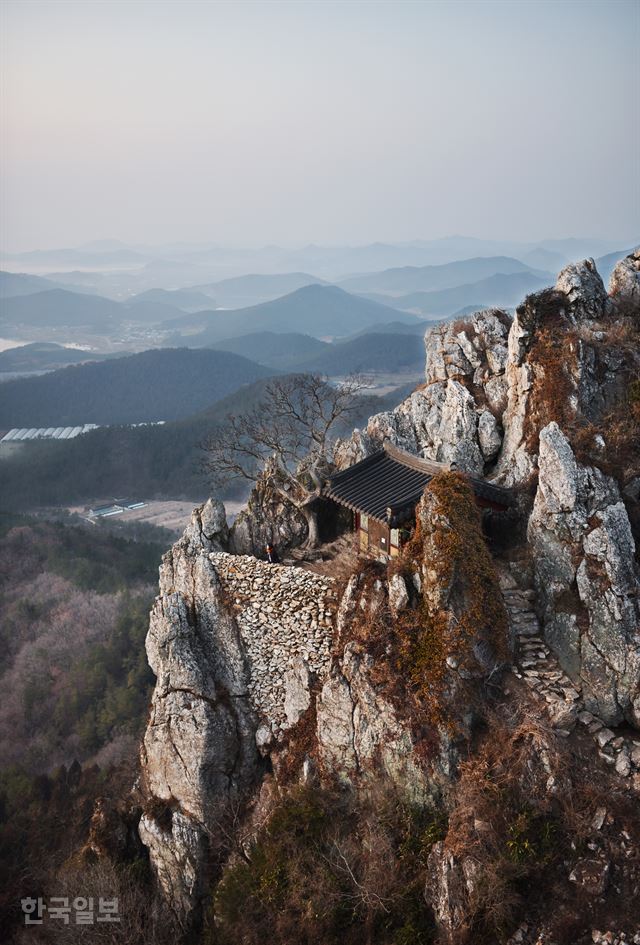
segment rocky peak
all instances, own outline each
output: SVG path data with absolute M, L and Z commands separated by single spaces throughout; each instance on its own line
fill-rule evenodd
M 610 278 L 609 289 L 610 294 L 616 303 L 622 303 L 628 306 L 635 315 L 640 315 L 640 247 L 633 252 L 617 263 L 613 270 Z
M 272 486 L 273 478 L 279 475 L 276 460 L 268 460 L 262 473 L 251 492 L 245 508 L 237 517 L 230 531 L 228 544 L 229 550 L 235 554 L 264 556 L 266 545 L 273 545 L 281 555 L 289 549 L 301 545 L 307 537 L 307 524 L 303 515 L 292 503 L 284 500 L 281 493 Z
M 507 356 L 507 338 L 512 318 L 499 309 L 489 309 L 474 313 L 468 318 L 446 323 L 431 329 L 425 334 L 426 364 L 425 374 L 427 384 L 444 381 L 450 378 L 458 379 L 463 378 L 477 386 L 485 385 L 494 378 L 501 377 L 504 373 Z
M 447 472 L 431 481 L 417 509 L 415 532 L 402 557 L 388 565 L 362 560 L 343 585 L 331 577 L 255 560 L 267 542 L 283 549 L 302 542 L 306 525 L 269 486 L 270 465 L 229 535 L 221 502 L 210 501 L 195 511 L 188 529 L 162 561 L 160 589 L 150 620 L 146 649 L 157 680 L 142 751 L 142 792 L 147 800 L 139 831 L 158 879 L 176 914 L 188 917 L 204 897 L 212 862 L 221 870 L 232 868 L 226 816 L 242 823 L 249 848 L 274 809 L 296 786 L 339 784 L 343 794 L 372 796 L 382 783 L 422 810 L 452 805 L 451 834 L 431 846 L 425 896 L 443 934 L 473 920 L 475 907 L 497 875 L 481 862 L 487 850 L 509 851 L 526 816 L 538 830 L 540 811 L 559 816 L 556 802 L 571 794 L 569 769 L 582 749 L 577 720 L 616 753 L 599 754 L 614 777 L 640 780 L 640 745 L 603 727 L 623 723 L 640 728 L 640 580 L 630 510 L 637 498 L 637 448 L 628 450 L 623 484 L 620 464 L 606 463 L 613 406 L 632 414 L 628 382 L 640 368 L 631 317 L 610 305 L 592 259 L 564 268 L 555 287 L 528 296 L 511 318 L 495 309 L 431 329 L 425 338 L 425 383 L 394 410 L 377 414 L 336 451 L 336 462 L 347 466 L 389 440 L 412 452 L 529 490 L 518 507 L 514 558 L 500 562 L 503 597 L 472 491 L 461 473 Z M 611 281 L 615 299 L 637 300 L 638 253 L 618 263 Z M 511 820 L 495 816 L 495 781 L 503 779 L 513 765 Z M 575 431 L 598 440 L 603 466 L 585 458 Z M 545 708 L 527 701 L 529 682 L 556 713 L 535 722 Z M 563 761 L 557 745 L 572 739 Z
M 196 552 L 201 548 L 210 551 L 219 551 L 226 550 L 229 538 L 229 530 L 227 522 L 225 506 L 221 501 L 209 497 L 205 504 L 193 510 L 190 523 L 184 534 L 184 538 L 192 551 Z
M 535 474 L 537 463 L 537 437 L 542 427 L 552 419 L 565 423 L 583 418 L 592 422 L 621 397 L 622 362 L 630 356 L 618 346 L 606 342 L 614 309 L 592 258 L 564 267 L 554 287 L 530 295 L 517 307 L 514 319 L 497 309 L 476 312 L 470 317 L 430 328 L 425 335 L 425 383 L 393 410 L 371 416 L 364 430 L 356 430 L 350 440 L 339 445 L 337 465 L 346 466 L 377 450 L 386 439 L 419 456 L 450 464 L 469 473 L 492 475 L 509 486 L 528 480 Z M 629 307 L 640 292 L 638 252 L 619 262 L 612 279 L 617 299 Z
M 472 474 L 482 473 L 498 454 L 501 442 L 500 416 L 506 400 L 505 368 L 510 317 L 500 310 L 490 309 L 461 320 L 432 328 L 425 335 L 426 363 L 424 384 L 395 409 L 371 417 L 364 431 L 356 430 L 350 440 L 340 444 L 336 456 L 336 463 L 342 467 L 363 458 L 381 447 L 385 439 L 422 457 L 450 464 Z
M 598 320 L 606 315 L 610 308 L 610 304 L 605 287 L 592 258 L 588 258 L 580 262 L 567 265 L 559 274 L 555 287 L 556 291 L 563 293 L 567 300 L 569 317 L 574 323 L 586 319 Z

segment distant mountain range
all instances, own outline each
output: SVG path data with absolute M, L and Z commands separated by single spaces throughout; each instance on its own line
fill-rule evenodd
M 392 296 L 404 296 L 411 293 L 437 291 L 474 283 L 498 274 L 532 273 L 539 278 L 553 282 L 555 278 L 554 273 L 543 271 L 535 271 L 517 259 L 503 256 L 492 256 L 467 259 L 436 266 L 394 268 L 348 279 L 340 283 L 341 287 L 351 292 L 362 294 L 383 293 Z
M 273 300 L 306 286 L 314 284 L 326 284 L 325 281 L 307 273 L 292 272 L 277 274 L 251 274 L 223 280 L 206 285 L 193 287 L 194 291 L 206 292 L 216 298 L 217 307 L 234 309 L 247 307 Z M 208 306 L 202 307 L 213 307 L 210 301 Z
M 215 308 L 217 304 L 211 296 L 195 289 L 181 289 L 167 290 L 158 288 L 145 291 L 130 298 L 127 304 L 144 303 L 157 303 L 169 306 L 185 312 L 197 311 L 209 308 Z
M 399 297 L 393 297 L 392 301 L 397 308 L 432 317 L 449 317 L 462 309 L 475 310 L 486 307 L 512 307 L 521 302 L 525 295 L 553 283 L 554 279 L 545 279 L 526 271 L 506 275 L 498 274 L 474 283 L 437 291 L 413 293 Z M 379 302 L 392 299 L 386 296 L 378 294 L 366 297 Z
M 209 321 L 206 330 L 188 337 L 189 345 L 209 346 L 227 338 L 263 331 L 283 333 L 303 333 L 319 338 L 324 338 L 345 336 L 378 323 L 397 321 L 412 323 L 415 319 L 383 304 L 350 294 L 336 286 L 315 284 L 301 288 L 290 294 L 278 299 L 247 308 L 228 312 L 216 311 Z
M 36 267 L 41 271 L 46 267 L 53 270 L 61 267 L 80 268 L 96 268 L 113 269 L 121 267 L 128 267 L 144 264 L 146 256 L 122 244 L 118 248 L 100 249 L 94 244 L 94 248 L 68 248 L 49 250 L 39 250 L 5 255 L 5 259 L 23 263 L 27 266 Z
M 614 241 L 595 238 L 544 239 L 537 242 L 519 242 L 511 240 L 489 240 L 460 236 L 395 243 L 375 243 L 359 246 L 321 246 L 312 244 L 294 249 L 276 246 L 253 248 L 230 248 L 211 243 L 189 244 L 131 245 L 111 240 L 94 241 L 81 247 L 5 255 L 4 268 L 51 276 L 62 282 L 74 283 L 117 299 L 156 288 L 172 289 L 210 284 L 247 274 L 311 273 L 314 280 L 341 281 L 353 275 L 398 267 L 419 267 L 440 265 L 474 257 L 505 256 L 515 258 L 534 268 L 556 271 L 569 261 L 590 256 L 597 258 L 614 252 L 628 241 Z M 266 299 L 245 295 L 237 302 L 218 302 L 222 305 L 246 306 Z M 279 294 L 285 294 L 299 286 L 287 286 Z
M 26 295 L 30 295 L 52 289 L 59 289 L 60 287 L 57 282 L 34 275 L 0 271 L 0 301 L 13 297 Z
M 403 321 L 410 322 L 415 320 L 390 307 L 350 294 L 335 286 L 313 284 L 269 302 L 233 311 L 206 311 L 187 314 L 162 300 L 166 295 L 137 296 L 123 303 L 93 295 L 70 292 L 59 288 L 6 298 L 1 302 L 0 327 L 7 337 L 19 336 L 19 328 L 88 328 L 96 332 L 117 333 L 124 323 L 155 325 L 176 333 L 171 345 L 186 343 L 204 347 L 224 339 L 258 331 L 297 332 L 320 337 L 350 334 L 379 322 Z
M 177 419 L 203 409 L 245 385 L 272 374 L 270 369 L 232 353 L 209 350 L 176 349 L 160 350 L 155 349 L 139 354 L 69 367 L 41 376 L 5 382 L 1 387 L 0 412 L 0 428 L 64 426 L 83 423 L 118 424 Z
M 612 270 L 620 259 L 632 253 L 640 244 L 639 243 L 623 251 L 617 251 L 601 257 L 596 260 L 596 264 L 598 271 L 607 286 Z
M 20 326 L 29 330 L 26 337 L 47 340 L 45 329 L 74 328 L 122 336 L 122 326 L 148 326 L 172 333 L 177 344 L 212 345 L 225 338 L 262 331 L 291 332 L 323 337 L 347 336 L 382 321 L 398 321 L 398 310 L 436 318 L 449 317 L 460 309 L 493 305 L 514 306 L 523 295 L 554 282 L 559 264 L 548 270 L 533 267 L 532 260 L 549 266 L 562 260 L 562 250 L 569 247 L 575 251 L 599 244 L 595 241 L 550 241 L 527 252 L 528 263 L 509 255 L 476 256 L 440 264 L 394 267 L 345 278 L 338 287 L 302 270 L 280 273 L 255 273 L 179 289 L 156 286 L 134 294 L 118 291 L 117 298 L 109 297 L 114 292 L 113 273 L 99 272 L 97 294 L 90 293 L 91 274 L 84 271 L 55 274 L 55 280 L 78 279 L 77 286 L 22 273 L 0 272 L 0 332 L 7 337 L 20 337 Z M 163 278 L 179 278 L 184 261 L 181 255 L 178 261 L 155 259 L 144 263 L 140 270 L 161 283 Z M 618 250 L 595 259 L 606 282 L 614 264 L 630 250 Z M 456 238 L 451 245 L 470 246 L 469 240 Z M 373 257 L 381 257 L 383 246 L 376 245 Z M 386 314 L 372 307 L 373 302 L 386 307 Z M 124 252 L 104 249 L 108 257 Z M 319 247 L 307 247 L 309 253 L 321 252 Z M 416 244 L 420 252 L 431 244 Z M 208 250 L 197 249 L 198 258 Z
M 140 297 L 135 297 L 122 303 L 101 296 L 57 288 L 21 294 L 3 298 L 0 307 L 0 328 L 7 333 L 21 326 L 35 328 L 82 327 L 101 332 L 116 332 L 123 322 L 133 322 L 153 325 L 184 316 L 183 310 L 166 302 Z M 34 277 L 20 275 L 18 279 L 29 280 Z
M 521 255 L 521 261 L 531 268 L 556 273 L 562 269 L 568 260 L 562 253 L 550 250 L 543 247 L 539 247 Z

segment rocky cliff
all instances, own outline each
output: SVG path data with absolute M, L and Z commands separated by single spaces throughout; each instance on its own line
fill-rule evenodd
M 427 333 L 425 383 L 393 411 L 379 414 L 335 449 L 337 465 L 349 465 L 387 440 L 454 468 L 433 480 L 419 505 L 415 534 L 397 563 L 359 562 L 348 576 L 267 564 L 246 554 L 277 537 L 264 529 L 286 527 L 285 546 L 301 545 L 304 535 L 260 487 L 230 537 L 219 502 L 197 509 L 184 536 L 164 558 L 146 645 L 157 681 L 142 750 L 143 815 L 139 830 L 165 898 L 187 930 L 210 900 L 215 914 L 211 942 L 255 942 L 268 927 L 276 942 L 301 941 L 356 941 L 363 922 L 370 942 L 536 942 L 583 942 L 569 922 L 619 921 L 620 931 L 639 933 L 628 905 L 640 888 L 640 824 L 634 815 L 640 782 L 640 724 L 640 575 L 637 556 L 640 480 L 640 258 L 637 252 L 615 266 L 608 294 L 591 259 L 563 269 L 554 287 L 526 298 L 513 315 L 491 309 Z M 464 474 L 485 475 L 513 488 L 514 507 L 506 521 L 480 515 Z M 545 900 L 554 895 L 559 919 L 552 929 Z M 524 898 L 521 884 L 538 883 L 539 893 Z M 585 894 L 593 899 L 582 913 L 575 903 Z
M 527 297 L 512 318 L 493 309 L 432 330 L 426 336 L 426 383 L 395 410 L 372 417 L 363 431 L 355 431 L 350 441 L 338 445 L 338 462 L 345 465 L 374 451 L 386 438 L 411 451 L 519 489 L 524 505 L 533 496 L 533 512 L 529 525 L 529 550 L 533 558 L 546 639 L 574 680 L 581 680 L 591 693 L 588 704 L 612 722 L 637 719 L 639 590 L 637 561 L 640 485 L 640 254 L 638 250 L 618 263 L 611 276 L 609 296 L 592 260 L 567 266 L 559 275 L 555 286 Z M 575 457 L 574 448 L 585 461 L 581 464 Z
M 327 674 L 336 603 L 334 581 L 299 569 L 268 565 L 252 557 L 235 556 L 221 551 L 215 537 L 225 533 L 219 505 L 208 504 L 195 512 L 183 539 L 165 555 L 160 572 L 160 594 L 152 611 L 146 646 L 149 662 L 157 678 L 148 725 L 142 748 L 143 789 L 147 800 L 139 835 L 148 848 L 159 880 L 178 915 L 185 917 L 201 900 L 207 875 L 202 864 L 219 854 L 222 837 L 211 828 L 221 823 L 230 810 L 240 806 L 264 772 L 263 753 L 299 716 L 296 700 L 297 672 L 304 671 L 308 680 Z

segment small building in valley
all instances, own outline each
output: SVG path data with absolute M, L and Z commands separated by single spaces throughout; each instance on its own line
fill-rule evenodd
M 382 449 L 350 467 L 330 477 L 323 491 L 325 497 L 353 512 L 355 530 L 361 552 L 390 557 L 397 556 L 415 521 L 415 509 L 427 485 L 437 473 L 452 469 L 449 465 L 423 459 L 385 442 Z M 507 489 L 494 485 L 479 477 L 469 476 L 479 506 L 504 512 L 510 504 L 510 493 Z

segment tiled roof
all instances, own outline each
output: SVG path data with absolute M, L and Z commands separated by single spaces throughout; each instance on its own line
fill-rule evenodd
M 325 496 L 350 509 L 364 513 L 384 524 L 395 525 L 410 518 L 428 483 L 439 472 L 451 469 L 448 465 L 425 460 L 386 443 L 383 449 L 331 477 L 323 492 Z M 506 508 L 510 503 L 510 491 L 494 485 L 481 478 L 469 476 L 471 483 L 477 496 L 491 505 Z

